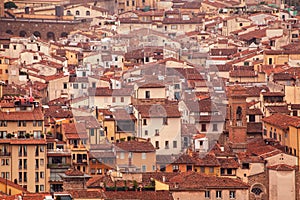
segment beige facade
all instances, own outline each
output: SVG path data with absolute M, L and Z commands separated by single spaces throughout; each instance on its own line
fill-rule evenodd
M 296 199 L 296 191 L 295 182 L 296 184 L 295 175 L 295 171 L 289 171 L 291 170 L 285 171 L 286 170 L 283 171 L 269 170 L 269 199 L 275 200 L 290 199 Z
M 12 139 L 6 139 L 0 140 L 1 152 L 1 173 L 3 177 L 15 183 L 15 181 L 26 189 L 31 192 L 44 192 L 49 190 L 48 184 L 48 180 L 49 172 L 47 169 L 46 140 L 42 139 L 18 139 L 14 138 Z

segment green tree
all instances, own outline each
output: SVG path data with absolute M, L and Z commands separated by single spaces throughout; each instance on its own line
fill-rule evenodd
M 11 9 L 18 8 L 14 2 L 10 1 L 9 2 L 5 2 L 4 4 L 4 8 L 7 9 Z

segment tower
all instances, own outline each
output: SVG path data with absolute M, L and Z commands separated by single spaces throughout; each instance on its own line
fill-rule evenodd
M 229 132 L 229 139 L 232 149 L 237 152 L 238 151 L 243 151 L 246 149 L 247 135 L 247 123 L 246 112 L 247 108 L 246 99 L 247 95 L 246 90 L 244 87 L 240 86 L 233 86 L 235 87 L 230 87 L 228 102 L 229 106 L 229 124 L 228 128 Z

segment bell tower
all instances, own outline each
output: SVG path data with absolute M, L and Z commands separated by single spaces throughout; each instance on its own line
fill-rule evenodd
M 233 150 L 237 152 L 240 151 L 245 151 L 246 147 L 247 137 L 247 121 L 246 114 L 247 106 L 246 101 L 247 95 L 246 90 L 244 87 L 240 86 L 234 86 L 229 88 L 230 89 L 229 94 L 228 100 L 229 108 L 229 124 L 228 128 L 229 134 L 229 141 Z

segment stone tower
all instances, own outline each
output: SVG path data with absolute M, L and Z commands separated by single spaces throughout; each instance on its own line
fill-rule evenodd
M 247 123 L 246 112 L 247 108 L 246 99 L 247 95 L 246 90 L 244 87 L 240 86 L 235 86 L 230 88 L 228 100 L 229 107 L 228 112 L 229 110 L 229 124 L 228 128 L 229 134 L 229 141 L 233 150 L 237 152 L 240 151 L 245 151 L 246 147 L 247 137 Z

